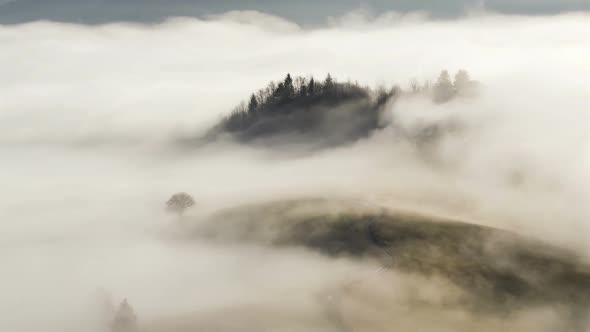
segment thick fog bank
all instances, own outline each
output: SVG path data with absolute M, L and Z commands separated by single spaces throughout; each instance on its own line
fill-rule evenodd
M 163 320 L 194 311 L 203 327 L 226 308 L 263 304 L 258 314 L 264 322 L 267 312 L 285 312 L 284 331 L 298 329 L 287 322 L 306 322 L 322 331 L 339 324 L 326 320 L 314 295 L 358 275 L 369 277 L 378 267 L 372 262 L 333 260 L 305 251 L 273 251 L 255 246 L 218 246 L 179 240 L 176 219 L 164 213 L 164 203 L 174 192 L 187 191 L 198 201 L 189 214 L 205 214 L 242 203 L 308 196 L 352 198 L 384 206 L 458 217 L 473 222 L 512 230 L 572 249 L 588 256 L 590 177 L 589 51 L 588 16 L 584 14 L 537 17 L 473 16 L 451 21 L 431 21 L 415 16 L 386 15 L 374 20 L 349 15 L 328 28 L 307 31 L 285 20 L 256 13 L 235 13 L 208 20 L 174 19 L 159 25 L 110 24 L 92 27 L 44 22 L 0 27 L 0 195 L 0 260 L 3 264 L 0 286 L 0 331 L 101 331 L 105 324 L 93 300 L 101 287 L 111 293 L 115 304 L 127 296 L 143 322 Z M 327 73 L 371 86 L 408 85 L 411 79 L 434 80 L 444 67 L 453 73 L 464 67 L 482 86 L 479 97 L 436 105 L 424 98 L 402 98 L 388 108 L 397 126 L 406 127 L 458 118 L 467 128 L 459 135 L 445 136 L 425 150 L 398 139 L 394 127 L 385 128 L 353 144 L 310 154 L 292 156 L 280 145 L 270 151 L 221 143 L 201 149 L 178 148 L 177 138 L 203 132 L 250 94 L 288 73 L 324 77 Z M 340 302 L 354 329 L 365 320 L 376 322 L 362 330 L 382 331 L 391 316 L 384 308 L 392 308 L 398 318 L 406 316 L 408 300 L 438 304 L 439 294 L 427 287 L 430 281 L 416 285 L 419 292 L 397 300 L 405 281 L 383 283 Z M 563 331 L 560 308 L 539 309 L 504 319 L 493 317 L 475 321 L 463 310 L 448 312 L 426 305 L 416 315 L 427 331 L 442 331 L 433 321 L 445 321 L 450 332 L 462 329 L 521 331 Z M 406 277 L 394 275 L 377 279 L 400 280 Z

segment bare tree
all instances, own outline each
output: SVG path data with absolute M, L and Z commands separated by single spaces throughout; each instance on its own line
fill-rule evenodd
M 168 211 L 176 213 L 179 215 L 184 215 L 185 210 L 195 205 L 195 201 L 189 194 L 182 192 L 172 195 L 171 197 L 166 203 Z
M 299 76 L 295 78 L 295 87 L 296 93 L 297 93 L 301 96 L 305 96 L 307 92 L 306 85 L 306 79 L 303 77 Z
M 261 89 L 257 92 L 256 96 L 258 103 L 259 106 L 264 106 L 267 98 L 267 94 L 265 91 L 265 89 Z

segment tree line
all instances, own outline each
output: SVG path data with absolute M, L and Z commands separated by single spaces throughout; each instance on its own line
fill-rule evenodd
M 329 73 L 323 80 L 317 80 L 314 76 L 306 77 L 299 76 L 294 78 L 288 73 L 283 80 L 277 83 L 272 81 L 265 87 L 252 94 L 248 100 L 239 104 L 224 121 L 224 128 L 229 131 L 236 131 L 248 126 L 261 117 L 290 113 L 296 108 L 304 108 L 319 104 L 333 105 L 354 99 L 368 98 L 371 94 L 370 89 L 353 82 L 338 83 Z
M 300 76 L 293 78 L 289 72 L 283 80 L 277 83 L 272 81 L 265 87 L 252 94 L 247 102 L 240 103 L 231 113 L 234 117 L 242 117 L 246 114 L 254 115 L 258 112 L 263 113 L 288 104 L 294 101 L 312 101 L 320 99 L 327 102 L 339 101 L 345 99 L 368 97 L 372 91 L 367 87 L 360 86 L 357 82 L 347 82 L 343 83 L 337 82 L 329 72 L 324 80 L 317 80 L 312 76 L 307 78 Z M 450 100 L 454 97 L 473 93 L 478 82 L 472 80 L 466 70 L 462 69 L 457 71 L 452 81 L 448 70 L 442 70 L 434 84 L 427 80 L 421 84 L 415 79 L 410 80 L 409 90 L 403 90 L 398 84 L 389 90 L 382 87 L 377 88 L 377 98 L 386 98 L 397 92 L 429 95 L 434 102 L 442 103 Z
M 478 84 L 477 82 L 471 79 L 467 71 L 463 69 L 457 71 L 452 80 L 448 70 L 442 70 L 439 75 L 435 83 L 431 85 L 430 81 L 425 81 L 422 85 L 415 79 L 410 81 L 408 94 L 420 94 L 429 96 L 435 103 L 444 103 L 449 101 L 456 97 L 475 95 Z
M 344 142 L 367 136 L 370 132 L 383 126 L 382 116 L 383 106 L 389 101 L 405 96 L 418 96 L 429 98 L 435 103 L 445 103 L 457 97 L 468 96 L 474 93 L 477 83 L 471 80 L 466 70 L 459 70 L 452 80 L 448 71 L 443 70 L 434 84 L 427 81 L 421 84 L 416 80 L 411 80 L 408 88 L 403 89 L 397 84 L 391 88 L 379 87 L 375 90 L 351 81 L 339 82 L 329 74 L 323 79 L 319 80 L 312 76 L 307 77 L 287 75 L 278 82 L 271 81 L 267 86 L 251 94 L 247 100 L 242 102 L 227 116 L 206 135 L 210 139 L 215 139 L 218 134 L 228 133 L 238 140 L 244 142 L 262 138 L 291 134 L 301 134 L 317 141 L 327 137 L 333 142 L 340 138 Z M 336 131 L 342 132 L 339 137 Z

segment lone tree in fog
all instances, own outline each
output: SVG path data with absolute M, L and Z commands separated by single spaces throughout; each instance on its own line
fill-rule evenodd
M 177 193 L 171 196 L 171 197 L 166 203 L 168 211 L 182 215 L 184 214 L 185 210 L 195 205 L 194 199 L 188 193 L 180 192 L 182 193 Z
M 111 326 L 111 332 L 138 332 L 137 321 L 137 317 L 132 307 L 131 307 L 128 302 L 126 298 L 120 305 L 116 313 Z

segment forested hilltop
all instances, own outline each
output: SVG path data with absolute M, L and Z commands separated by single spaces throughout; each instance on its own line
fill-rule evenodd
M 331 146 L 349 143 L 368 136 L 372 132 L 388 125 L 391 119 L 384 115 L 385 105 L 393 102 L 400 97 L 412 95 L 430 98 L 435 103 L 445 103 L 456 97 L 470 96 L 474 94 L 477 85 L 463 69 L 457 72 L 453 80 L 445 69 L 434 84 L 427 81 L 422 84 L 415 80 L 411 81 L 408 89 L 402 89 L 399 84 L 387 89 L 382 87 L 375 89 L 360 85 L 356 82 L 339 82 L 329 74 L 322 81 L 312 77 L 293 77 L 289 74 L 279 83 L 271 82 L 264 88 L 252 93 L 247 102 L 243 102 L 206 134 L 206 141 L 216 140 L 221 136 L 228 135 L 239 142 L 246 143 L 310 143 L 321 146 Z

